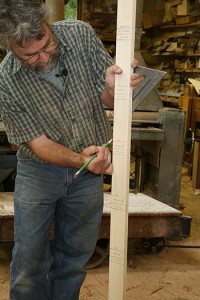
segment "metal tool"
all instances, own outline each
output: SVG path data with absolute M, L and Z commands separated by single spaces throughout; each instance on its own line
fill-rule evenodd
M 136 109 L 144 99 L 150 92 L 158 83 L 163 77 L 166 73 L 166 72 L 148 68 L 146 67 L 139 66 L 135 68 L 135 72 L 137 73 L 141 73 L 144 77 L 144 81 L 140 84 L 134 92 L 133 94 L 133 98 L 132 111 L 135 111 Z

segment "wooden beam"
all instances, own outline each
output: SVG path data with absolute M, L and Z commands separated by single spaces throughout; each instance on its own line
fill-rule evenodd
M 129 187 L 130 161 L 131 132 L 132 112 L 132 91 L 130 87 L 130 76 L 133 71 L 131 67 L 131 62 L 134 57 L 135 31 L 136 5 L 136 0 L 118 0 L 117 28 L 116 47 L 116 64 L 120 66 L 123 70 L 123 74 L 116 76 L 115 87 L 115 102 L 114 117 L 113 140 L 113 158 L 114 170 L 112 178 L 112 200 L 111 207 L 110 251 L 109 274 L 109 300 L 120 300 L 125 299 L 126 285 L 127 259 L 128 225 L 128 209 Z
M 65 5 L 64 0 L 46 0 L 45 2 L 47 7 L 48 7 L 50 13 L 49 16 L 49 22 L 52 23 L 58 21 L 63 20 L 65 19 L 64 12 Z

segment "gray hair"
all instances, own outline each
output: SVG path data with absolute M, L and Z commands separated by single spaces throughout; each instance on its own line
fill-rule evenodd
M 40 0 L 0 0 L 0 43 L 1 47 L 5 49 L 9 49 L 12 41 L 15 41 L 19 46 L 24 47 L 26 44 L 35 39 L 40 40 L 44 35 L 44 25 L 48 25 L 48 12 L 47 8 L 44 3 Z

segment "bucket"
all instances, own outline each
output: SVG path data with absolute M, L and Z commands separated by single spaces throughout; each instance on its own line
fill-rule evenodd
M 181 215 L 182 227 L 181 236 L 185 237 L 189 237 L 190 236 L 190 232 L 191 226 L 192 218 L 191 216 L 187 216 L 183 215 L 182 217 Z

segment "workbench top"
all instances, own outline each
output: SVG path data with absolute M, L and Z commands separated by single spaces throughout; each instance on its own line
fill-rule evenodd
M 129 213 L 130 215 L 139 216 L 181 216 L 182 212 L 153 198 L 141 193 L 137 193 L 137 194 L 130 193 L 129 196 Z M 111 210 L 111 201 L 113 201 L 112 207 L 115 209 L 123 210 L 123 208 L 122 201 L 116 197 L 112 198 L 111 194 L 107 193 L 104 193 L 104 214 L 110 214 Z
M 129 215 L 142 216 L 181 216 L 182 212 L 163 203 L 148 196 L 141 193 L 136 194 L 130 193 L 129 196 Z M 0 193 L 0 217 L 14 216 L 13 193 Z M 104 193 L 104 205 L 103 214 L 110 214 L 111 210 L 111 202 L 112 196 L 108 193 Z M 113 205 L 114 209 L 123 209 L 120 199 L 115 198 Z

